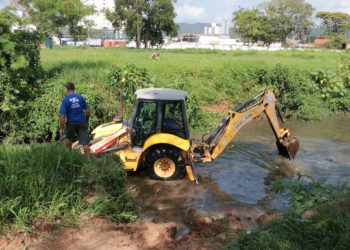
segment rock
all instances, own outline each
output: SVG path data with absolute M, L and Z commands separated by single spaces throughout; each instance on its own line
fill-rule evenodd
M 196 224 L 210 224 L 214 221 L 210 218 L 211 217 L 205 216 L 201 217 L 196 217 L 195 220 Z
M 230 226 L 233 232 L 238 233 L 242 230 L 242 225 L 239 223 L 235 224 L 230 224 Z
M 302 215 L 302 219 L 307 220 L 311 219 L 312 217 L 316 215 L 316 212 L 313 210 L 306 210 Z
M 260 215 L 256 220 L 256 223 L 260 225 L 265 224 L 275 219 L 278 216 L 275 214 L 264 214 Z
M 190 233 L 190 229 L 186 225 L 182 223 L 178 223 L 176 229 L 175 238 L 174 236 L 175 240 L 181 240 L 185 237 Z
M 221 239 L 222 241 L 226 241 L 227 240 L 227 236 L 225 232 L 220 234 L 219 233 L 218 238 Z

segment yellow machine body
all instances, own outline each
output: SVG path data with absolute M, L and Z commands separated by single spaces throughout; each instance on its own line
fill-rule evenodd
M 117 132 L 123 127 L 122 123 L 119 123 L 112 122 L 104 124 L 103 124 L 95 128 L 91 133 L 92 134 L 94 138 L 99 138 L 111 135 Z
M 171 134 L 163 133 L 153 135 L 146 140 L 142 148 L 136 147 L 133 148 L 131 147 L 115 152 L 120 158 L 124 165 L 124 168 L 128 171 L 137 171 L 139 166 L 143 163 L 143 156 L 147 149 L 160 144 L 170 145 L 180 149 L 185 152 L 188 152 L 190 145 L 190 141 L 179 137 L 175 135 Z
M 131 139 L 136 131 L 133 127 L 114 122 L 101 125 L 92 131 L 93 139 L 91 144 L 92 152 L 96 154 L 103 153 L 113 153 L 119 156 L 126 171 L 136 171 L 145 163 L 145 159 L 152 150 L 165 146 L 175 148 L 179 151 L 180 158 L 184 159 L 181 166 L 184 168 L 188 176 L 191 180 L 197 180 L 193 170 L 193 162 L 209 162 L 215 160 L 225 149 L 241 128 L 258 116 L 264 113 L 266 116 L 275 136 L 277 146 L 279 153 L 287 158 L 293 159 L 298 151 L 299 143 L 297 139 L 291 136 L 289 130 L 279 126 L 278 116 L 284 122 L 276 106 L 276 99 L 272 91 L 267 89 L 258 95 L 241 104 L 235 110 L 230 111 L 228 115 L 212 134 L 208 137 L 206 141 L 192 141 L 183 138 L 189 138 L 188 128 L 185 126 L 186 137 L 182 138 L 174 133 L 170 133 L 156 132 L 146 137 L 140 146 L 134 146 Z M 141 102 L 149 103 L 153 101 L 153 97 L 159 94 L 163 94 L 160 106 L 175 102 L 174 100 L 167 101 L 167 98 L 171 98 L 174 96 L 169 94 L 171 90 L 158 90 L 150 89 L 150 91 L 142 91 L 144 98 L 140 98 Z M 184 93 L 178 91 L 176 94 L 181 96 L 183 108 L 185 96 Z M 160 119 L 157 127 L 163 126 L 163 120 Z M 135 120 L 131 123 L 136 124 L 141 121 Z M 187 118 L 184 114 L 183 118 L 187 123 Z M 160 160 L 165 161 L 162 155 Z M 171 158 L 176 162 L 176 157 Z M 182 112 L 186 113 L 184 107 Z

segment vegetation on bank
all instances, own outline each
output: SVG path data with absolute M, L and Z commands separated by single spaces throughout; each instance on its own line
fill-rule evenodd
M 337 185 L 327 184 L 324 180 L 316 181 L 300 176 L 295 180 L 277 185 L 279 191 L 289 191 L 289 207 L 288 211 L 271 222 L 255 230 L 251 231 L 242 232 L 239 237 L 226 246 L 225 249 L 272 249 L 281 250 L 289 249 L 293 250 L 304 249 L 350 249 L 350 191 L 346 188 L 346 184 Z
M 105 49 L 83 48 L 56 48 L 52 50 L 41 49 L 41 62 L 44 72 L 35 83 L 35 95 L 26 100 L 26 106 L 22 107 L 19 113 L 11 112 L 11 118 L 5 120 L 6 127 L 2 136 L 6 136 L 10 141 L 22 142 L 33 141 L 51 141 L 56 139 L 58 126 L 57 111 L 64 94 L 64 82 L 71 81 L 76 83 L 77 91 L 86 97 L 93 113 L 90 126 L 92 128 L 104 122 L 110 121 L 112 117 L 119 113 L 119 95 L 123 94 L 127 101 L 126 106 L 129 114 L 132 105 L 133 89 L 150 86 L 175 88 L 187 90 L 190 94 L 188 105 L 190 124 L 193 129 L 205 131 L 212 129 L 224 114 L 203 111 L 203 106 L 209 107 L 223 101 L 229 104 L 232 108 L 267 87 L 273 88 L 278 98 L 280 107 L 286 116 L 305 120 L 320 119 L 331 114 L 347 113 L 350 109 L 350 66 L 347 52 L 338 53 L 327 51 L 279 51 L 275 52 L 257 51 L 235 51 L 229 52 L 205 50 L 187 50 L 161 51 L 160 61 L 148 59 L 153 50 L 136 50 L 120 48 Z M 16 107 L 17 98 L 12 107 Z
M 126 175 L 118 161 L 110 158 L 88 159 L 78 152 L 69 152 L 62 145 L 48 144 L 19 146 L 1 145 L 0 149 L 0 234 L 12 231 L 22 232 L 29 231 L 43 225 L 49 228 L 58 225 L 74 225 L 80 222 L 79 216 L 83 213 L 89 216 L 101 216 L 119 222 L 131 222 L 137 220 L 137 208 L 133 199 L 129 196 L 124 188 Z

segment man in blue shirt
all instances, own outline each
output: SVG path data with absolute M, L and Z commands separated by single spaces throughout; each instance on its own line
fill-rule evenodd
M 85 155 L 88 155 L 90 152 L 89 141 L 88 128 L 88 124 L 90 116 L 90 111 L 84 97 L 76 93 L 74 83 L 68 82 L 66 85 L 67 96 L 63 100 L 59 111 L 60 115 L 60 135 L 62 139 L 65 135 L 65 143 L 68 148 L 71 149 L 73 140 L 74 141 L 77 136 L 79 142 L 83 147 Z

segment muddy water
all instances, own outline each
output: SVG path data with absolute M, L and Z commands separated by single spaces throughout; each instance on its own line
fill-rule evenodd
M 228 148 L 215 162 L 207 164 L 197 164 L 196 169 L 197 173 L 200 177 L 200 185 L 195 185 L 186 179 L 174 182 L 158 182 L 149 180 L 143 175 L 130 177 L 128 186 L 131 192 L 140 203 L 145 218 L 155 220 L 170 220 L 181 221 L 190 209 L 194 208 L 206 212 L 219 215 L 230 209 L 239 209 L 241 214 L 250 209 L 259 214 L 265 208 L 283 209 L 286 205 L 286 198 L 273 194 L 271 187 L 276 179 L 292 178 L 297 172 L 318 178 L 324 177 L 330 182 L 335 183 L 350 179 L 350 118 L 339 118 L 313 122 L 288 121 L 287 126 L 300 141 L 300 149 L 295 161 L 290 161 L 278 155 L 271 129 L 265 120 L 255 121 L 243 128 Z

